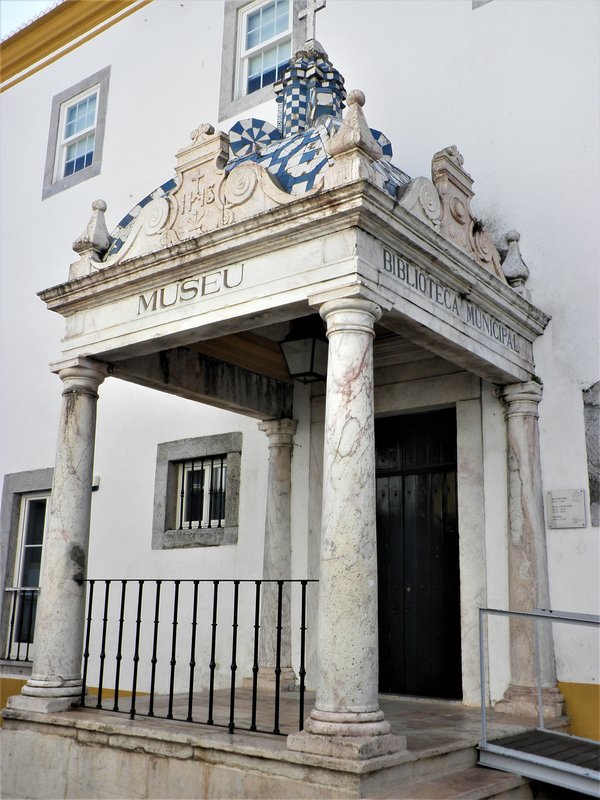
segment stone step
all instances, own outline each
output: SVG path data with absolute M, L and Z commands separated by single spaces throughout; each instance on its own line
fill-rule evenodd
M 516 775 L 480 767 L 471 767 L 453 772 L 423 778 L 387 788 L 384 792 L 366 795 L 371 800 L 483 800 L 487 798 L 497 798 L 501 800 L 509 800 L 509 798 L 528 800 L 534 797 L 528 780 Z

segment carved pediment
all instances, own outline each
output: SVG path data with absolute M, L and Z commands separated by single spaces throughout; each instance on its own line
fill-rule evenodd
M 110 251 L 103 262 L 99 257 L 92 258 L 88 255 L 72 266 L 71 277 L 76 277 L 96 269 L 106 267 L 127 259 L 148 254 L 290 202 L 296 199 L 281 188 L 277 180 L 261 165 L 251 161 L 243 162 L 229 170 L 225 169 L 229 154 L 229 139 L 226 133 L 216 132 L 211 125 L 202 125 L 191 133 L 191 144 L 178 152 L 177 156 L 175 189 L 161 196 L 149 197 L 136 210 L 121 242 L 116 252 Z M 85 240 L 91 239 L 87 227 Z M 310 194 L 319 191 L 320 183 Z
M 497 276 L 501 281 L 506 282 L 501 266 L 499 254 L 493 242 L 490 234 L 471 212 L 470 203 L 473 196 L 471 176 L 463 169 L 464 160 L 456 146 L 451 146 L 435 154 L 432 160 L 432 181 L 422 177 L 414 180 L 401 191 L 400 205 L 425 222 L 481 265 Z

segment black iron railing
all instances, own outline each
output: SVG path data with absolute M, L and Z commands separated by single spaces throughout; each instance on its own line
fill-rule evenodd
M 6 661 L 31 662 L 37 603 L 39 587 L 12 587 L 5 590 L 10 596 L 10 606 L 8 632 L 4 657 Z
M 306 686 L 307 601 L 312 580 L 283 581 L 172 579 L 88 579 L 87 618 L 84 645 L 82 706 L 136 715 L 225 727 L 231 732 L 243 730 L 280 734 L 289 733 L 280 722 L 281 708 L 284 703 L 288 720 L 290 703 L 295 705 L 293 730 L 303 729 Z M 297 669 L 297 688 L 294 692 L 281 691 L 285 654 L 292 652 Z M 273 630 L 262 629 L 261 613 L 264 602 L 275 602 Z M 273 653 L 266 660 L 270 667 L 261 666 L 261 636 L 273 644 Z M 291 609 L 291 630 L 285 620 L 287 608 Z M 273 599 L 266 600 L 267 589 Z

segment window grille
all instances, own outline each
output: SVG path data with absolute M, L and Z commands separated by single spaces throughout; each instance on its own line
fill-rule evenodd
M 177 526 L 178 530 L 224 528 L 227 473 L 227 454 L 222 454 L 178 462 L 178 503 Z

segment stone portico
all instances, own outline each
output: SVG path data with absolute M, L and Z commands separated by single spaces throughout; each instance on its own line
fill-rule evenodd
M 527 611 L 547 603 L 548 593 L 536 408 L 542 397 L 533 359 L 533 344 L 550 320 L 529 302 L 524 284 L 528 272 L 518 252 L 518 234 L 509 234 L 506 278 L 497 248 L 471 211 L 472 181 L 455 146 L 439 151 L 432 160 L 432 177 L 412 179 L 392 164 L 392 144 L 365 121 L 363 92 L 352 91 L 346 101 L 342 78 L 313 38 L 297 54 L 278 85 L 282 128 L 236 125 L 229 135 L 205 124 L 192 131 L 191 142 L 177 154 L 176 177 L 145 197 L 109 236 L 105 220 L 106 203 L 95 201 L 89 226 L 73 246 L 80 256 L 70 269 L 68 282 L 39 293 L 50 309 L 65 317 L 63 352 L 53 368 L 64 384 L 48 541 L 42 575 L 33 673 L 21 696 L 11 698 L 8 714 L 68 710 L 80 695 L 85 577 L 98 388 L 103 380 L 120 379 L 255 417 L 270 442 L 263 578 L 289 578 L 291 566 L 290 522 L 291 456 L 296 423 L 291 377 L 238 364 L 230 355 L 231 339 L 251 331 L 263 337 L 262 349 L 282 340 L 281 325 L 308 316 L 323 320 L 329 342 L 324 424 L 316 689 L 315 704 L 303 731 L 288 738 L 289 751 L 359 762 L 405 752 L 406 736 L 393 734 L 379 704 L 374 418 L 377 405 L 373 368 L 373 340 L 413 345 L 451 363 L 468 375 L 498 385 L 506 410 L 508 453 L 509 580 L 511 608 Z M 533 642 L 516 622 L 510 633 L 511 680 L 505 711 L 535 713 Z M 547 708 L 560 716 L 552 640 L 541 640 Z M 465 660 L 476 660 L 476 589 L 464 596 Z M 295 683 L 290 642 L 284 634 L 282 646 L 283 683 Z M 309 99 L 306 120 L 294 112 L 292 97 L 299 87 Z M 270 664 L 274 642 L 262 642 L 261 663 Z M 266 620 L 278 612 L 268 596 L 261 611 Z M 290 600 L 283 598 L 284 631 Z M 470 485 L 462 497 L 477 498 Z

